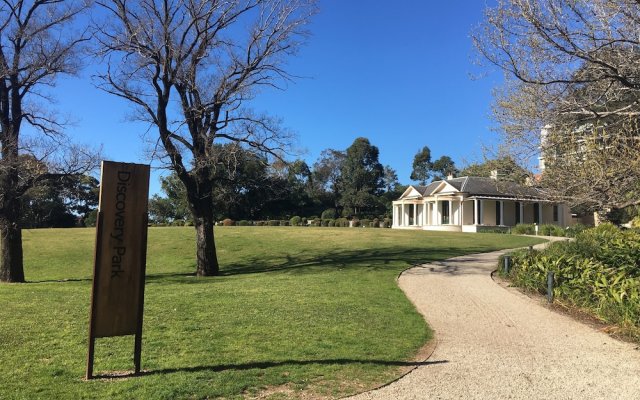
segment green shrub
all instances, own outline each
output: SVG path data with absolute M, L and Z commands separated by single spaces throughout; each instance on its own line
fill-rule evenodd
M 380 228 L 380 220 L 378 218 L 374 218 L 372 221 L 371 227 L 376 228 Z
M 487 233 L 504 234 L 509 233 L 509 228 L 502 226 L 479 226 L 477 232 L 480 233 Z
M 333 219 L 335 218 L 337 214 L 335 209 L 334 208 L 330 208 L 322 212 L 321 217 L 322 220 L 326 220 Z
M 588 228 L 587 226 L 579 223 L 577 223 L 565 229 L 565 236 L 573 238 L 575 236 Z
M 223 220 L 222 223 L 223 226 L 235 226 L 235 221 L 229 218 L 227 218 Z
M 335 226 L 338 227 L 349 227 L 349 220 L 348 220 L 345 218 L 339 218 L 335 220 Z
M 293 226 L 298 226 L 301 224 L 302 220 L 302 218 L 298 216 L 295 216 L 290 219 L 290 225 Z
M 390 218 L 384 218 L 383 225 L 384 228 L 391 228 L 392 226 L 392 219 Z
M 236 225 L 239 226 L 250 226 L 251 224 L 251 222 L 246 220 L 242 220 L 238 221 Z
M 539 226 L 539 234 L 543 236 L 565 236 L 565 231 L 559 226 L 551 224 L 544 224 Z
M 371 220 L 367 219 L 364 219 L 360 220 L 360 226 L 366 228 L 372 227 L 371 226 Z
M 360 227 L 360 220 L 356 218 L 355 218 L 351 220 L 351 227 Z
M 335 227 L 336 225 L 336 221 L 333 219 L 329 219 L 331 220 L 328 220 L 327 226 L 330 227 Z
M 512 233 L 516 234 L 529 235 L 535 235 L 535 225 L 533 224 L 518 224 L 512 229 Z
M 267 222 L 267 226 L 278 226 L 280 225 L 280 221 L 278 220 L 268 220 Z
M 553 243 L 544 251 L 517 251 L 512 253 L 513 267 L 509 276 L 516 285 L 545 294 L 547 271 L 555 272 L 554 289 L 554 296 L 563 301 L 591 311 L 607 322 L 630 326 L 640 329 L 640 232 L 633 230 L 621 230 L 610 224 L 603 224 L 596 228 L 585 230 L 577 235 L 574 241 L 558 242 Z

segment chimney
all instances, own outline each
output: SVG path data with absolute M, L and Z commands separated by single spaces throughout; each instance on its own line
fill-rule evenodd
M 450 180 L 454 179 L 454 175 L 452 174 L 448 174 L 446 178 L 448 180 Z
M 491 170 L 490 174 L 490 178 L 497 181 L 498 179 L 498 170 Z

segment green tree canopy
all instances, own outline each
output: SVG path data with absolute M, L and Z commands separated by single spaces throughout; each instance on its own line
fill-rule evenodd
M 410 179 L 417 181 L 422 185 L 425 185 L 431 176 L 431 172 L 433 167 L 431 160 L 431 152 L 428 146 L 424 146 L 415 156 L 413 161 L 411 174 Z
M 487 160 L 481 163 L 474 163 L 469 165 L 461 170 L 460 175 L 465 176 L 492 177 L 492 173 L 495 171 L 499 179 L 520 183 L 525 183 L 530 173 L 525 169 L 521 167 L 510 156 L 506 156 L 495 159 Z
M 455 176 L 459 174 L 459 170 L 456 168 L 455 163 L 449 156 L 444 155 L 440 157 L 440 158 L 433 162 L 432 170 L 434 174 L 434 178 L 441 179 L 446 179 L 450 175 Z
M 353 211 L 354 215 L 363 215 L 368 212 L 373 212 L 381 206 L 378 196 L 382 193 L 384 169 L 378 159 L 379 155 L 379 151 L 377 147 L 370 144 L 369 139 L 362 137 L 358 137 L 346 151 L 346 156 L 343 163 L 339 180 L 340 196 L 340 203 L 345 209 Z

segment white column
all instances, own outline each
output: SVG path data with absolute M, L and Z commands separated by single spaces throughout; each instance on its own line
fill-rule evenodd
M 405 226 L 410 226 L 410 212 L 409 210 L 411 206 L 411 204 L 407 204 L 406 206 L 405 213 Z
M 437 225 L 437 215 L 436 217 L 437 209 L 437 204 L 434 200 L 434 202 L 432 202 L 431 217 L 431 225 Z
M 413 205 L 413 216 L 414 214 L 413 224 L 414 226 L 417 225 L 417 205 L 415 202 Z
M 475 198 L 474 201 L 474 225 L 479 225 L 479 202 L 477 198 Z
M 504 201 L 501 200 L 500 203 L 500 216 L 499 220 L 500 222 L 500 226 L 504 226 Z
M 425 201 L 424 208 L 424 225 L 429 225 L 429 221 L 430 217 L 429 213 L 430 211 L 430 203 L 426 202 Z
M 441 220 L 439 217 L 439 211 L 438 209 L 439 207 L 437 198 L 434 204 L 434 225 L 441 225 Z
M 452 200 L 448 200 L 449 206 L 449 224 L 453 224 L 454 222 L 454 221 L 453 204 Z
M 403 202 L 401 206 L 401 210 L 400 224 L 401 226 L 405 226 L 405 203 Z

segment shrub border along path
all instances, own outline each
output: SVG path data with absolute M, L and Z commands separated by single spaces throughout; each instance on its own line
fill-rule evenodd
M 514 289 L 504 289 L 490 278 L 499 256 L 507 251 L 500 251 L 453 258 L 440 263 L 427 264 L 412 268 L 401 275 L 399 285 L 434 330 L 438 345 L 429 360 L 399 380 L 385 387 L 353 397 L 353 399 L 394 399 L 499 398 L 522 399 L 539 398 L 594 399 L 611 398 L 640 399 L 640 352 L 637 346 L 619 341 L 569 317 L 555 312 Z

